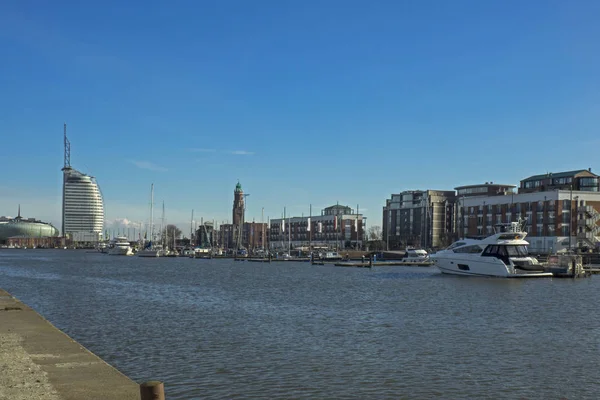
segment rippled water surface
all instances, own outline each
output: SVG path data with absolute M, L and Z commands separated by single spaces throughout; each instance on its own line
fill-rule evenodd
M 562 279 L 510 280 L 442 276 L 436 268 L 402 267 L 379 267 L 371 269 L 312 266 L 307 263 L 251 263 L 220 260 L 120 257 L 82 251 L 54 250 L 0 250 L 0 286 L 38 311 L 65 332 L 137 382 L 153 379 L 164 380 L 168 399 L 279 398 L 493 398 L 596 399 L 600 390 L 600 313 L 598 309 L 600 276 L 577 280 Z

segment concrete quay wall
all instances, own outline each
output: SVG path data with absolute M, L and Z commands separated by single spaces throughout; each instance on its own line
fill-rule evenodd
M 50 323 L 32 309 L 0 288 L 0 400 L 35 400 L 39 399 L 54 400 L 140 400 L 139 385 L 86 349 Z

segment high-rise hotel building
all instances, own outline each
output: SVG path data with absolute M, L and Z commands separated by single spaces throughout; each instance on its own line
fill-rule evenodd
M 70 144 L 66 135 L 66 123 L 64 132 L 65 154 L 63 173 L 62 235 L 70 239 L 75 242 L 95 242 L 102 239 L 102 234 L 104 227 L 104 208 L 102 195 L 99 187 L 94 177 L 88 175 L 80 172 L 71 167 L 70 162 Z

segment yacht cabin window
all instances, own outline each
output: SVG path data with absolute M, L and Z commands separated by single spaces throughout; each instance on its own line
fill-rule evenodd
M 454 249 L 453 252 L 456 253 L 460 253 L 477 254 L 481 253 L 482 249 L 479 245 L 473 245 L 469 246 L 466 246 Z
M 528 253 L 527 246 L 523 245 L 490 245 L 483 251 L 482 256 L 495 257 L 527 257 Z
M 463 246 L 467 243 L 463 242 L 456 242 L 454 243 L 447 248 L 448 250 L 453 249 L 457 247 Z

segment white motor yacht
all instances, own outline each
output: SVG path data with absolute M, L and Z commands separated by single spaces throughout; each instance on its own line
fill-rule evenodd
M 457 241 L 447 248 L 431 255 L 432 260 L 442 273 L 469 276 L 483 276 L 513 278 L 542 277 L 549 277 L 554 276 L 549 272 L 545 272 L 543 268 L 534 257 L 530 257 L 527 250 L 528 242 L 524 240 L 527 234 L 517 221 L 501 226 L 507 229 L 483 239 L 465 239 Z
M 109 255 L 121 255 L 128 256 L 133 255 L 133 252 L 129 242 L 126 237 L 117 237 L 108 252 Z

